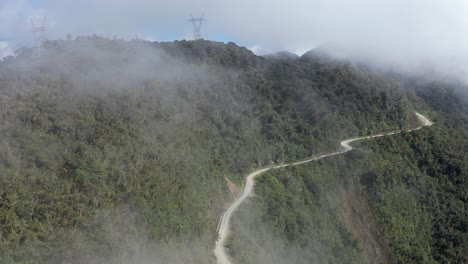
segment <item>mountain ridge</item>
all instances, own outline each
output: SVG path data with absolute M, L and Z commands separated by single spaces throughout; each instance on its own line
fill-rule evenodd
M 257 56 L 247 49 L 232 43 L 225 44 L 200 40 L 162 43 L 137 40 L 125 41 L 92 36 L 48 42 L 41 57 L 33 57 L 28 49 L 0 63 L 0 172 L 2 203 L 0 207 L 0 218 L 4 224 L 0 241 L 0 257 L 8 262 L 85 263 L 120 263 L 137 262 L 204 263 L 215 260 L 210 251 L 216 238 L 216 226 L 225 204 L 233 198 L 225 182 L 226 177 L 239 186 L 243 183 L 243 174 L 255 167 L 311 156 L 334 148 L 338 139 L 353 136 L 364 136 L 380 131 L 396 130 L 408 127 L 414 108 L 430 112 L 433 106 L 427 103 L 443 97 L 413 92 L 401 83 L 346 63 L 304 59 L 283 61 Z M 270 195 L 263 184 L 258 191 L 266 196 Z

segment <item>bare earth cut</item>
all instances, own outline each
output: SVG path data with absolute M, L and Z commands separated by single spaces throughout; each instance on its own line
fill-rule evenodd
M 392 135 L 400 133 L 403 131 L 394 131 L 367 136 L 348 139 L 341 142 L 340 145 L 344 148 L 340 151 L 330 153 L 293 163 L 268 167 L 256 171 L 248 175 L 247 177 L 245 186 L 241 196 L 233 202 L 222 216 L 220 222 L 218 232 L 218 238 L 214 249 L 214 253 L 218 264 L 230 264 L 231 262 L 225 249 L 225 243 L 229 233 L 230 221 L 232 215 L 238 208 L 252 193 L 254 185 L 254 178 L 258 175 L 268 170 L 299 165 L 332 156 L 345 153 L 352 150 L 353 148 L 350 143 L 361 140 Z M 407 132 L 418 130 L 425 126 L 430 126 L 434 124 L 427 118 L 418 112 L 415 113 L 421 124 L 419 127 L 409 130 Z

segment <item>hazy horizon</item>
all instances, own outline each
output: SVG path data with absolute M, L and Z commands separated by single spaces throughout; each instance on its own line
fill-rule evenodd
M 95 1 L 91 0 L 75 1 L 41 0 L 0 0 L 0 56 L 10 55 L 15 48 L 32 46 L 31 19 L 36 21 L 46 16 L 47 38 L 52 39 L 63 39 L 68 33 L 74 36 L 98 34 L 102 36 L 123 38 L 128 40 L 136 37 L 153 41 L 169 41 L 193 38 L 192 25 L 187 21 L 191 12 L 196 16 L 203 16 L 208 20 L 201 26 L 204 39 L 226 42 L 232 41 L 248 48 L 259 55 L 281 51 L 289 51 L 300 55 L 318 46 L 331 44 L 337 55 L 361 60 L 405 71 L 432 71 L 451 76 L 463 76 L 468 69 L 468 21 L 468 2 L 460 0 L 439 1 L 435 0 L 391 1 L 356 0 L 352 1 L 297 0 L 285 2 L 281 1 L 245 1 L 225 2 L 209 0 L 178 0 L 169 2 L 144 0 Z

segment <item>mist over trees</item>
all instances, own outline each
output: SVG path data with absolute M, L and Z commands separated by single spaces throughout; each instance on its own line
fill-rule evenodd
M 437 96 L 438 89 L 407 90 L 409 80 L 404 82 L 376 74 L 352 64 L 313 56 L 294 57 L 288 56 L 260 57 L 233 43 L 226 44 L 200 40 L 163 43 L 137 40 L 128 42 L 94 36 L 47 42 L 43 56 L 33 57 L 30 50 L 23 50 L 15 57 L 7 57 L 0 65 L 0 259 L 10 263 L 204 263 L 214 260 L 211 251 L 214 244 L 219 217 L 233 196 L 225 182 L 225 176 L 241 187 L 245 173 L 261 166 L 300 159 L 339 148 L 336 142 L 347 137 L 406 128 L 411 124 L 413 107 L 435 111 L 434 116 L 444 120 L 443 110 L 446 97 Z M 260 222 L 265 230 L 273 229 L 281 241 L 283 234 L 292 244 L 299 238 L 293 229 L 278 229 L 268 212 Z M 459 260 L 460 250 L 466 243 L 466 230 L 461 234 L 441 233 L 454 245 L 453 239 L 462 239 L 451 251 L 457 259 L 442 251 L 437 259 Z M 270 175 L 260 178 L 258 195 L 265 197 L 275 196 L 270 191 L 280 185 L 269 185 L 282 175 Z M 455 133 L 461 133 L 450 145 L 466 144 L 466 131 L 459 127 L 439 136 L 440 143 Z M 401 238 L 392 236 L 393 227 L 381 222 L 381 215 L 376 215 L 374 220 L 386 230 L 385 244 Z M 401 252 L 389 245 L 389 258 L 398 261 L 413 253 L 407 250 Z M 466 168 L 462 166 L 456 186 L 466 184 Z M 390 151 L 397 146 L 384 147 L 372 144 L 368 151 Z M 391 187 L 385 186 L 362 196 L 370 199 Z M 451 228 L 454 221 L 441 219 L 442 228 Z M 350 252 L 360 252 L 354 246 L 358 240 L 350 240 Z M 307 167 L 296 173 L 302 178 L 307 171 Z M 431 210 L 427 216 L 429 222 L 434 220 Z M 373 162 L 377 169 L 381 160 L 376 158 Z M 264 199 L 265 206 L 275 199 Z M 464 188 L 458 187 L 453 192 L 462 192 Z M 292 190 L 291 196 L 300 195 Z M 463 197 L 458 200 L 465 206 Z
M 334 157 L 305 165 L 268 172 L 257 179 L 256 194 L 247 205 L 243 207 L 234 219 L 233 237 L 227 246 L 237 263 L 441 263 L 465 263 L 468 259 L 467 251 L 468 243 L 466 212 L 468 163 L 468 125 L 467 112 L 468 98 L 465 87 L 456 83 L 432 82 L 413 79 L 409 82 L 415 95 L 413 105 L 431 107 L 435 125 L 416 132 L 407 133 L 355 143 L 355 150 L 342 156 Z

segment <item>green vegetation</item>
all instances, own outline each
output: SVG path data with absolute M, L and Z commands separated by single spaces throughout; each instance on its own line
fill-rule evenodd
M 345 216 L 349 209 L 346 203 L 348 194 L 343 189 L 342 178 L 334 176 L 339 173 L 338 167 L 343 164 L 342 158 L 338 158 L 340 163 L 333 167 L 336 171 L 330 171 L 328 162 L 319 161 L 315 163 L 288 169 L 277 170 L 260 177 L 257 182 L 256 195 L 250 202 L 239 211 L 233 222 L 234 237 L 228 246 L 237 263 L 372 263 L 363 253 L 363 246 L 347 227 Z
M 234 224 L 235 232 L 230 245 L 231 251 L 238 263 L 354 263 L 372 262 L 413 263 L 466 263 L 468 259 L 467 211 L 468 141 L 467 97 L 451 85 L 425 84 L 417 85 L 417 95 L 424 99 L 428 106 L 437 111 L 436 125 L 419 131 L 359 142 L 358 149 L 344 155 L 326 159 L 303 166 L 274 171 L 259 177 L 256 189 L 257 196 L 250 205 L 243 207 Z M 268 262 L 263 258 L 254 260 L 257 252 L 271 251 Z M 241 230 L 244 223 L 249 227 L 248 231 Z M 269 244 L 268 239 L 277 239 Z
M 267 164 L 299 159 L 334 149 L 338 140 L 354 135 L 405 128 L 411 119 L 412 101 L 423 96 L 408 93 L 397 82 L 346 63 L 326 61 L 311 57 L 263 58 L 235 45 L 203 41 L 165 43 L 111 40 L 95 36 L 48 43 L 43 57 L 31 58 L 28 49 L 0 64 L 0 263 L 124 263 L 157 259 L 163 263 L 206 263 L 210 258 L 219 216 L 232 197 L 223 177 L 229 178 L 240 185 L 246 172 Z M 322 254 L 340 251 L 330 261 L 339 262 L 345 258 L 358 263 L 369 261 L 365 244 L 348 229 L 350 218 L 342 218 L 335 202 L 345 198 L 350 185 L 359 187 L 358 165 L 370 163 L 366 168 L 379 176 L 383 169 L 393 172 L 392 161 L 405 151 L 414 151 L 413 158 L 422 158 L 427 149 L 413 146 L 423 133 L 439 133 L 438 141 L 428 143 L 430 147 L 445 142 L 455 134 L 440 129 L 433 132 L 426 130 L 420 133 L 402 136 L 406 143 L 392 142 L 387 149 L 375 143 L 369 144 L 369 152 L 395 154 L 388 158 L 388 167 L 379 167 L 388 157 L 359 158 L 353 154 L 291 170 L 285 175 L 279 171 L 260 177 L 258 197 L 252 206 L 275 237 L 286 239 L 291 247 L 315 249 L 314 245 L 322 245 Z M 454 189 L 440 182 L 446 173 L 427 156 L 418 166 L 432 166 L 419 173 L 435 179 L 424 183 L 434 187 L 434 203 L 441 202 L 439 240 L 434 236 L 434 204 L 422 204 L 421 191 L 403 181 L 390 184 L 370 183 L 365 192 L 373 211 L 384 210 L 374 218 L 388 242 L 392 258 L 406 260 L 412 255 L 413 245 L 417 245 L 420 259 L 459 260 L 466 238 L 463 220 L 465 196 L 459 197 L 466 174 L 466 158 L 459 161 L 448 155 L 444 162 L 459 162 L 462 170 Z M 454 152 L 460 154 L 465 134 L 451 140 Z M 342 165 L 357 170 L 354 177 L 338 177 Z M 406 197 L 405 212 L 413 215 L 396 216 L 400 197 Z M 308 264 L 312 256 L 305 256 L 290 253 Z M 242 255 L 242 247 L 233 243 L 232 251 Z M 397 249 L 391 241 L 411 241 L 409 246 L 399 242 Z M 453 218 L 443 218 L 448 211 Z M 363 198 L 361 208 L 367 208 Z M 326 175 L 335 180 L 330 183 Z

